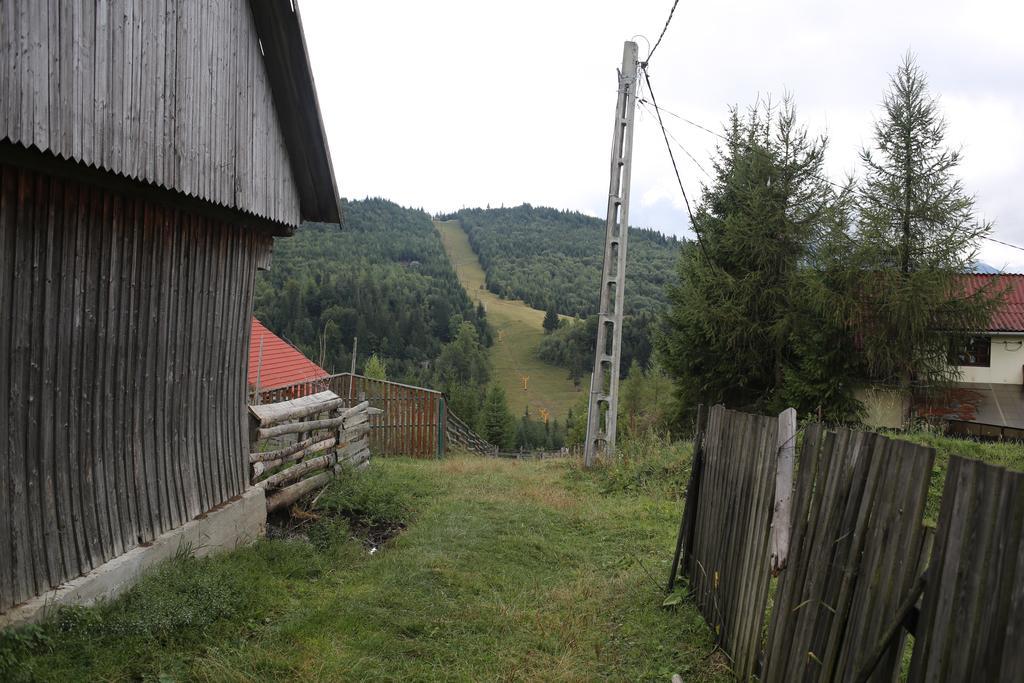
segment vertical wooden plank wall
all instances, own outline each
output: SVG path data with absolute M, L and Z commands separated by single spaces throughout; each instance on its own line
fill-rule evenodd
M 299 223 L 298 193 L 279 124 L 248 0 L 156 0 L 120 3 L 31 0 L 0 0 L 0 60 L 0 137 L 90 165 L 293 226 Z
M 195 517 L 245 490 L 248 436 L 245 420 L 247 348 L 256 256 L 271 238 L 159 204 L 0 164 L 0 320 L 9 321 L 0 328 L 0 612 L 80 574 Z

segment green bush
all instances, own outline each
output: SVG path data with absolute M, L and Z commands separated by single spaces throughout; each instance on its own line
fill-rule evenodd
M 332 512 L 347 518 L 353 525 L 372 528 L 402 528 L 412 521 L 414 507 L 412 494 L 402 481 L 378 468 L 371 467 L 361 472 L 346 472 L 330 483 L 320 498 L 316 509 L 321 511 Z
M 578 471 L 579 475 L 595 483 L 599 491 L 606 494 L 641 494 L 678 500 L 683 497 L 689 479 L 692 459 L 692 442 L 682 441 L 671 441 L 667 438 L 653 433 L 649 433 L 637 437 L 620 440 L 615 457 L 601 462 L 589 473 Z

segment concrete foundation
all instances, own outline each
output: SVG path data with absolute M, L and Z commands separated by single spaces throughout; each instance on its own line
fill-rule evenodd
M 202 556 L 230 550 L 252 542 L 266 533 L 266 507 L 265 494 L 263 488 L 252 488 L 237 498 L 179 527 L 160 536 L 148 545 L 137 547 L 95 569 L 88 574 L 67 582 L 56 589 L 15 607 L 0 615 L 0 629 L 41 621 L 51 609 L 62 605 L 85 605 L 112 598 L 131 587 L 149 567 L 172 557 L 180 551 Z

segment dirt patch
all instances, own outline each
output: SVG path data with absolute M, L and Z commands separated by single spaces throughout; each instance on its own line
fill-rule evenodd
M 300 540 L 321 546 L 346 535 L 362 544 L 368 551 L 374 551 L 404 531 L 407 525 L 399 523 L 386 523 L 368 524 L 357 518 L 352 518 L 336 512 L 321 510 L 312 511 L 294 505 L 290 510 L 273 512 L 267 518 L 267 539 Z

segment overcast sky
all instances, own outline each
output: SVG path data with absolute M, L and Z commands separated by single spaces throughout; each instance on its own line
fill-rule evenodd
M 615 96 L 624 40 L 636 39 L 643 57 L 662 28 L 672 0 L 465 2 L 298 0 L 340 190 L 348 198 L 379 196 L 433 212 L 478 206 L 532 203 L 604 216 Z M 749 105 L 759 98 L 794 95 L 800 116 L 812 131 L 829 134 L 828 170 L 836 179 L 857 170 L 857 151 L 869 142 L 887 80 L 908 48 L 916 54 L 949 125 L 947 141 L 965 152 L 960 173 L 982 216 L 995 221 L 994 237 L 1024 246 L 1024 3 L 1013 1 L 802 0 L 681 2 L 666 36 L 649 67 L 660 106 L 718 131 L 730 104 Z M 638 108 L 629 223 L 688 237 L 682 200 L 655 120 Z M 716 138 L 678 120 L 665 120 L 672 134 L 708 171 Z M 994 266 L 1024 272 L 1024 252 L 986 242 L 981 258 Z M 676 152 L 690 199 L 698 197 L 704 176 L 695 163 Z

